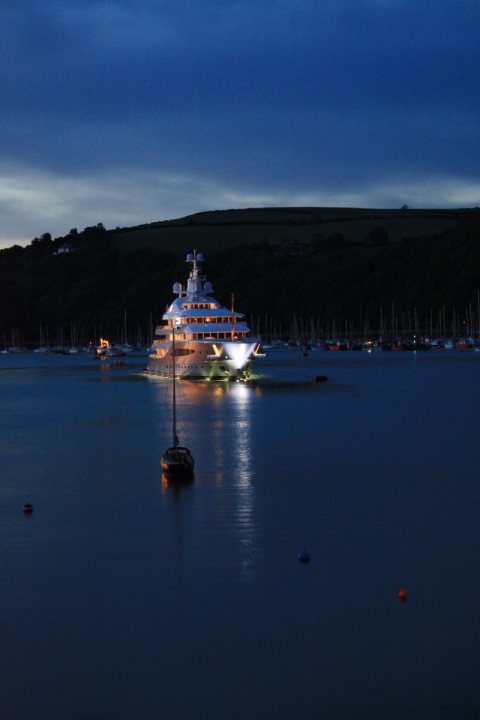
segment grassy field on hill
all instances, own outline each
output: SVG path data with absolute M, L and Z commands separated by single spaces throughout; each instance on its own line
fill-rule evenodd
M 218 252 L 227 248 L 266 241 L 271 245 L 292 244 L 309 244 L 316 241 L 320 244 L 334 234 L 340 234 L 346 243 L 362 243 L 368 240 L 369 234 L 376 228 L 384 228 L 390 243 L 414 237 L 437 235 L 455 226 L 473 211 L 437 210 L 384 210 L 345 208 L 275 208 L 217 211 L 200 213 L 177 220 L 161 222 L 112 232 L 112 236 L 119 249 L 125 252 L 140 248 L 185 253 L 195 247 L 206 253 Z

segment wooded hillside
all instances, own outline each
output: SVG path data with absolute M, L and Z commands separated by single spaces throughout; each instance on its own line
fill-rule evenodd
M 82 343 L 97 339 L 101 333 L 117 341 L 123 338 L 126 316 L 129 340 L 147 342 L 153 325 L 157 323 L 172 297 L 171 288 L 175 280 L 185 281 L 188 270 L 184 255 L 195 247 L 206 255 L 205 270 L 214 287 L 215 296 L 228 306 L 231 292 L 235 292 L 236 304 L 263 334 L 275 332 L 288 336 L 293 323 L 306 328 L 313 323 L 327 333 L 377 331 L 383 322 L 383 329 L 415 326 L 453 326 L 451 330 L 479 332 L 480 308 L 480 210 L 374 210 L 323 208 L 281 208 L 277 209 L 212 212 L 128 229 L 105 230 L 102 224 L 53 240 L 47 232 L 24 248 L 16 246 L 0 251 L 0 341 L 9 346 L 12 336 L 24 343 L 38 344 L 40 328 L 48 331 L 49 343 L 68 342 L 72 333 Z

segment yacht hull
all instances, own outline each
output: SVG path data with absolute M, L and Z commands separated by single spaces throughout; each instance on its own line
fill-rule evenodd
M 258 350 L 259 344 L 257 340 L 248 342 L 236 341 L 181 341 L 175 340 L 175 369 L 173 363 L 173 350 L 171 342 L 156 342 L 152 347 L 151 352 L 148 357 L 146 372 L 150 374 L 167 377 L 173 377 L 174 369 L 176 377 L 182 377 L 217 380 L 232 380 L 248 375 L 250 362 L 253 357 Z

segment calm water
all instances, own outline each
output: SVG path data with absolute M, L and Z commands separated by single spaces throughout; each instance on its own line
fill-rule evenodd
M 159 457 L 170 441 L 171 381 L 141 377 L 144 358 L 129 358 L 125 367 L 107 366 L 85 356 L 0 355 L 1 470 L 0 715 L 3 720 L 215 720 L 219 718 L 259 720 L 472 719 L 480 717 L 480 382 L 480 353 L 313 353 L 304 359 L 295 351 L 273 352 L 260 366 L 263 377 L 253 386 L 179 382 L 179 436 L 196 454 L 196 480 L 187 486 L 166 486 L 160 475 Z M 311 555 L 311 564 L 300 564 L 296 554 L 305 548 Z M 33 516 L 22 515 L 23 502 L 33 503 Z M 409 591 L 406 604 L 397 599 L 401 586 Z M 328 375 L 328 383 L 312 383 L 315 374 Z

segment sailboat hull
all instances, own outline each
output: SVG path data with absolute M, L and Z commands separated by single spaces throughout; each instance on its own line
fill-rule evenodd
M 192 475 L 194 468 L 194 459 L 188 448 L 179 446 L 169 448 L 165 451 L 161 459 L 161 465 L 162 471 L 168 475 L 177 476 L 181 476 Z

